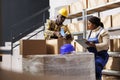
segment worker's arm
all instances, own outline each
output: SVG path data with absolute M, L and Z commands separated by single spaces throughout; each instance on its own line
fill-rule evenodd
M 60 37 L 60 33 L 57 31 L 55 31 L 55 23 L 51 20 L 47 20 L 47 23 L 45 25 L 45 33 L 44 34 L 46 39 L 50 39 L 52 36 L 56 37 Z
M 109 48 L 109 42 L 110 38 L 109 40 L 109 35 L 107 31 L 103 31 L 101 35 L 100 33 L 100 37 L 99 40 L 100 38 L 102 42 L 95 44 L 96 46 L 97 51 L 106 50 Z

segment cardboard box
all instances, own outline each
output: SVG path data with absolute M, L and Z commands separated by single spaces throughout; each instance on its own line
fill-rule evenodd
M 109 59 L 105 67 L 105 69 L 112 70 L 120 71 L 120 58 L 114 57 L 109 57 Z
M 84 48 L 78 43 L 76 41 L 72 41 L 71 43 L 74 47 L 76 52 L 83 52 Z
M 97 6 L 105 4 L 109 1 L 106 0 L 88 0 L 88 8 L 95 8 Z
M 33 55 L 46 54 L 46 41 L 44 40 L 21 40 L 20 43 L 20 53 L 23 55 Z
M 112 19 L 113 23 L 112 22 L 113 26 L 114 27 L 120 27 L 120 21 L 119 23 L 120 18 L 120 14 L 114 14 L 116 15 L 112 15 Z
M 83 25 L 83 21 L 78 21 L 80 22 L 72 23 L 68 24 L 68 27 L 71 33 L 78 32 L 84 31 L 83 30 L 84 26 Z
M 70 33 L 74 33 L 75 31 L 75 23 L 71 23 L 69 24 L 68 25 L 68 26 Z
M 82 10 L 87 8 L 87 5 L 86 0 L 79 0 L 75 2 L 70 5 L 70 14 L 74 14 L 82 11 Z
M 113 52 L 114 50 L 114 43 L 113 45 L 114 40 L 112 38 L 110 41 L 109 50 L 107 50 Z
M 101 22 L 103 22 L 104 26 L 104 28 L 108 28 L 112 27 L 112 25 L 111 16 L 104 16 L 106 17 L 101 17 Z
M 44 75 L 46 76 L 53 75 L 53 77 L 57 77 L 57 79 L 52 79 L 55 80 L 95 80 L 95 71 L 94 58 L 94 54 L 93 54 L 86 52 L 82 52 L 84 53 L 73 54 L 69 54 L 65 56 L 57 55 L 41 55 L 37 56 L 31 55 L 31 58 L 29 55 L 29 58 L 23 58 L 23 72 L 26 73 L 24 72 L 32 73 L 34 75 Z
M 71 40 L 66 40 L 62 38 L 58 38 L 60 39 L 56 39 L 46 40 L 47 52 L 47 54 L 60 54 L 60 50 L 61 46 L 63 46 L 65 44 L 71 44 Z
M 110 40 L 110 50 L 108 51 L 119 52 L 120 50 L 120 39 L 112 39 L 114 40 Z
M 120 39 L 114 39 L 113 46 L 114 44 L 113 49 L 113 51 L 118 52 L 120 52 Z
M 83 21 L 78 21 L 76 24 L 75 28 L 75 32 L 82 32 L 84 28 Z
M 114 76 L 107 76 L 103 75 L 102 78 L 102 80 L 120 80 L 120 77 Z
M 60 48 L 63 44 L 63 39 L 52 39 L 50 40 L 46 40 L 47 52 L 49 54 L 59 54 L 60 52 Z

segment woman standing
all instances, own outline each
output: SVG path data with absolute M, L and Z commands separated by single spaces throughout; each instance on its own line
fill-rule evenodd
M 104 26 L 100 20 L 100 18 L 93 16 L 89 18 L 88 21 L 88 29 L 90 29 L 89 33 L 88 31 L 87 41 L 89 41 L 85 43 L 90 47 L 87 48 L 89 52 L 91 52 L 95 54 L 95 62 L 96 76 L 96 80 L 101 80 L 102 72 L 102 71 L 108 60 L 109 56 L 107 52 L 109 47 L 109 36 L 108 31 L 104 29 Z

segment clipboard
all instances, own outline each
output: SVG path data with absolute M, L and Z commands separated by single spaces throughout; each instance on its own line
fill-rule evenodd
M 83 38 L 80 39 L 76 39 L 75 41 L 79 43 L 79 44 L 85 48 L 90 47 L 86 44 L 87 40 Z

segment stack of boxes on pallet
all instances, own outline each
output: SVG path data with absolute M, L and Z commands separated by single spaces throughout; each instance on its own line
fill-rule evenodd
M 89 53 L 85 53 L 85 52 L 81 54 L 79 54 L 62 56 L 60 55 L 41 55 L 43 56 L 39 55 L 35 56 L 36 55 L 26 56 L 29 58 L 23 58 L 23 60 L 22 60 L 24 65 L 23 66 L 23 71 L 26 73 L 32 73 L 34 75 L 40 75 L 45 76 L 43 75 L 50 76 L 54 76 L 58 78 L 58 79 L 55 80 L 75 80 L 73 79 L 78 80 L 95 80 L 95 71 L 94 67 L 95 69 L 94 60 L 94 56 L 91 52 L 91 54 Z

